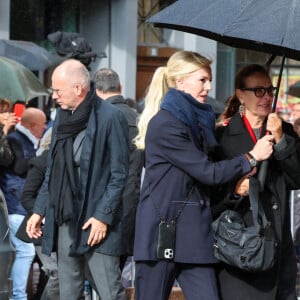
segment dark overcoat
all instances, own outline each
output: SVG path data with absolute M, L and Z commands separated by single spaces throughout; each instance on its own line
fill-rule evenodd
M 123 240 L 124 252 L 128 255 L 133 255 L 133 249 L 135 226 L 135 222 L 136 210 L 140 194 L 141 171 L 142 171 L 144 161 L 143 156 L 143 150 L 137 149 L 133 141 L 133 139 L 137 136 L 138 132 L 137 125 L 137 113 L 128 105 L 126 101 L 122 95 L 117 95 L 108 98 L 104 101 L 107 101 L 119 109 L 125 116 L 127 120 L 128 124 L 130 155 L 129 170 L 126 187 L 123 192 L 122 198 L 123 210 L 122 224 L 123 234 Z
M 216 263 L 213 253 L 213 237 L 211 227 L 210 193 L 212 187 L 240 177 L 244 174 L 250 172 L 251 168 L 245 156 L 241 155 L 231 160 L 215 163 L 209 160 L 207 155 L 204 151 L 205 139 L 201 144 L 195 140 L 190 128 L 166 110 L 161 109 L 152 119 L 149 123 L 145 142 L 146 160 L 145 164 L 146 170 L 136 217 L 136 229 L 134 249 L 134 257 L 136 261 L 157 261 L 156 253 L 158 237 L 158 229 L 161 218 L 169 222 L 174 219 L 181 209 L 182 211 L 177 220 L 176 231 L 175 262 L 202 264 Z M 191 194 L 185 206 L 184 205 L 186 198 L 191 191 Z
M 109 103 L 102 100 L 95 95 L 93 96 L 97 98 L 91 111 L 83 143 L 80 159 L 80 191 L 78 207 L 79 215 L 76 225 L 77 227 L 77 235 L 76 240 L 72 247 L 73 254 L 84 254 L 91 249 L 87 244 L 89 234 L 89 230 L 83 231 L 82 226 L 91 216 L 109 225 L 106 238 L 97 245 L 96 244 L 91 250 L 109 255 L 118 256 L 122 253 L 121 239 L 122 235 L 121 225 L 122 205 L 122 193 L 126 183 L 128 171 L 129 152 L 128 131 L 127 122 L 122 112 Z M 54 247 L 55 237 L 55 225 L 53 208 L 47 206 L 43 238 L 43 252 L 49 255 Z M 35 203 L 34 212 L 45 216 L 45 204 L 49 202 L 48 188 L 49 174 L 52 165 L 51 158 L 52 147 L 51 147 L 45 179 Z M 57 115 L 53 129 L 51 146 L 55 144 L 56 138 L 56 128 L 59 118 L 59 109 Z
M 284 122 L 283 125 L 286 141 L 285 146 L 281 149 L 275 150 L 268 164 L 268 168 L 264 190 L 259 196 L 264 207 L 265 213 L 270 222 L 275 233 L 278 244 L 276 261 L 275 265 L 270 271 L 254 273 L 246 272 L 231 268 L 225 265 L 221 265 L 218 275 L 222 299 L 227 300 L 243 299 L 244 300 L 272 300 L 276 299 L 281 300 L 295 300 L 296 264 L 294 246 L 291 238 L 289 212 L 289 190 L 299 188 L 300 186 L 300 170 L 299 139 L 293 130 L 292 125 Z M 254 143 L 245 127 L 239 114 L 236 114 L 230 121 L 228 126 L 218 128 L 216 134 L 226 157 L 230 158 L 253 149 Z M 239 211 L 244 214 L 244 220 L 250 225 L 252 220 L 248 199 L 244 199 Z M 231 192 L 233 192 L 236 182 L 232 183 Z

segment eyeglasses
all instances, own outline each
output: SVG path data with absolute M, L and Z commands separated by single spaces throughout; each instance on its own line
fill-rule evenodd
M 266 88 L 265 87 L 247 88 L 240 88 L 240 90 L 245 91 L 250 91 L 254 92 L 255 96 L 259 98 L 264 97 L 267 92 L 269 96 L 273 97 L 274 96 L 274 92 L 278 89 L 275 87 L 271 86 Z
M 49 88 L 48 91 L 52 96 L 55 92 L 59 97 L 62 95 L 63 91 L 61 89 L 57 89 Z

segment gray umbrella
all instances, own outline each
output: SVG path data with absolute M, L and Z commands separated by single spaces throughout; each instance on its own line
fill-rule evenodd
M 62 59 L 58 55 L 54 55 L 44 48 L 32 42 L 26 41 L 0 39 L 0 55 L 16 61 L 20 63 L 25 66 L 32 71 L 43 71 L 50 67 L 58 64 Z
M 13 60 L 0 56 L 0 98 L 6 98 L 14 102 L 20 100 L 25 102 L 33 98 L 40 96 L 48 96 L 49 94 L 47 89 L 30 70 L 21 64 Z
M 283 57 L 277 86 L 280 86 L 281 76 L 285 57 L 300 60 L 300 9 L 299 0 L 265 0 L 261 1 L 253 0 L 212 0 L 208 1 L 200 0 L 179 0 L 153 16 L 147 22 L 152 22 L 156 26 L 197 34 L 207 38 L 215 40 L 233 47 L 247 49 L 269 53 L 273 55 L 268 64 L 277 56 Z M 273 107 L 275 111 L 276 102 L 278 97 L 278 88 Z

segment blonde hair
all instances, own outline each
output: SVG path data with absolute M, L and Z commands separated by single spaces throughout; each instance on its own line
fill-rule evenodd
M 189 51 L 177 51 L 169 59 L 166 66 L 157 68 L 149 85 L 145 99 L 145 107 L 138 121 L 138 134 L 133 141 L 138 149 L 145 149 L 145 138 L 148 124 L 152 117 L 159 111 L 162 100 L 170 88 L 176 88 L 176 80 L 186 77 L 191 73 L 200 69 L 201 68 L 210 66 L 212 61 L 195 52 Z

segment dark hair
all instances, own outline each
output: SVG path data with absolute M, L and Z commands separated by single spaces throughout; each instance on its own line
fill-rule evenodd
M 121 91 L 121 87 L 119 77 L 117 73 L 113 70 L 108 68 L 102 68 L 97 71 L 94 75 L 93 80 L 95 84 L 96 89 L 104 93 L 111 92 L 119 92 Z
M 4 99 L 0 98 L 0 113 L 1 113 L 11 112 L 12 111 L 12 107 L 11 103 L 8 99 Z
M 256 73 L 263 74 L 269 77 L 269 72 L 267 68 L 261 65 L 256 64 L 252 64 L 246 66 L 239 70 L 240 71 L 236 74 L 235 81 L 235 90 L 240 89 L 246 87 L 246 79 Z M 227 99 L 226 103 L 226 107 L 224 112 L 222 115 L 222 119 L 226 119 L 231 117 L 239 110 L 240 102 L 235 92 L 232 96 Z

